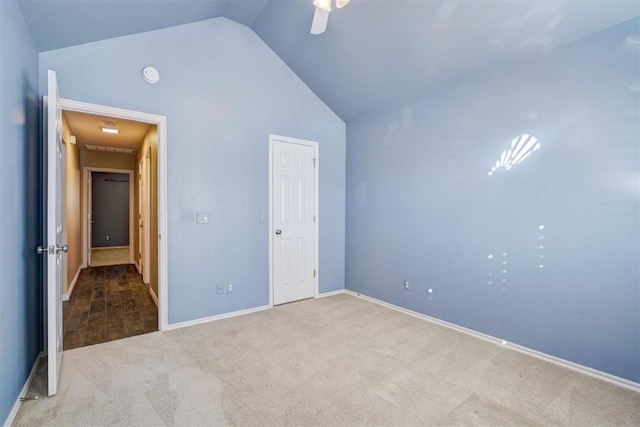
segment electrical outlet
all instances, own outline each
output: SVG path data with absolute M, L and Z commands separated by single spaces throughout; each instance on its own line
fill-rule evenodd
M 224 284 L 220 283 L 219 283 L 215 286 L 217 286 L 216 291 L 217 294 L 224 294 Z
M 233 288 L 233 284 L 229 283 L 227 286 L 227 293 L 232 293 L 234 292 Z
M 403 287 L 405 291 L 409 291 L 411 290 L 411 286 L 409 281 L 405 280 L 404 279 Z
M 108 235 L 106 235 L 105 238 L 108 242 L 110 240 L 110 236 Z

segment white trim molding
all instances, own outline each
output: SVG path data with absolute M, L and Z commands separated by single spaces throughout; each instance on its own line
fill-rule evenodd
M 150 295 L 156 306 L 157 308 L 159 303 L 158 298 L 156 294 L 151 286 L 149 286 L 149 291 Z
M 207 323 L 215 321 L 249 314 L 269 309 L 272 308 L 267 305 L 263 306 L 260 306 L 248 309 L 240 310 L 236 311 L 212 316 L 183 322 L 168 325 L 166 330 L 172 330 L 200 324 Z
M 79 275 L 83 267 L 84 266 L 80 265 L 77 270 L 68 288 L 67 293 L 63 294 L 63 301 L 67 301 L 69 300 L 75 285 L 79 277 Z
M 582 365 L 523 346 L 505 341 L 505 340 L 445 321 L 420 313 L 382 301 L 351 290 L 345 290 L 345 293 L 392 309 L 439 325 L 495 344 L 518 352 L 553 364 L 603 381 L 628 390 L 640 393 L 640 384 L 623 378 Z
M 167 146 L 168 142 L 167 131 L 167 118 L 163 116 L 119 108 L 60 98 L 60 105 L 63 110 L 94 114 L 112 117 L 118 119 L 125 119 L 157 125 L 158 140 L 157 155 L 157 173 L 158 237 L 158 297 L 159 301 L 158 312 L 158 329 L 162 331 L 168 328 L 168 259 L 167 250 L 168 246 L 167 223 Z M 85 266 L 87 261 L 82 261 Z
M 21 398 L 27 394 L 37 370 L 39 363 L 43 356 L 43 352 L 40 352 L 37 357 L 27 378 L 16 400 L 3 425 L 5 427 L 10 427 L 13 423 L 22 403 Z

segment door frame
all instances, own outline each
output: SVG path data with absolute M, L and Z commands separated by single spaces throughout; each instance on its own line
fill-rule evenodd
M 165 116 L 118 108 L 61 98 L 60 105 L 63 110 L 108 116 L 118 119 L 126 119 L 157 125 L 158 140 L 157 155 L 157 191 L 158 257 L 158 329 L 163 332 L 168 326 L 168 263 L 167 250 L 168 244 L 167 221 L 167 120 Z
M 319 212 L 319 146 L 318 142 L 296 138 L 277 135 L 269 133 L 268 164 L 268 213 L 269 221 L 268 230 L 269 236 L 268 240 L 269 248 L 269 307 L 274 308 L 273 296 L 274 292 L 274 268 L 273 261 L 274 257 L 273 253 L 274 237 L 273 210 L 274 205 L 273 196 L 274 187 L 273 176 L 274 155 L 273 150 L 274 142 L 279 142 L 307 146 L 313 148 L 315 164 L 314 171 L 314 182 L 313 189 L 314 193 L 313 202 L 313 213 L 315 220 L 313 230 L 313 248 L 314 252 L 313 261 L 314 263 L 313 268 L 316 273 L 313 279 L 314 298 L 318 298 L 319 294 L 319 279 L 320 275 L 319 264 L 319 225 L 320 221 Z
M 81 213 L 84 225 L 82 229 L 82 241 L 83 245 L 82 252 L 82 268 L 89 268 L 89 253 L 91 249 L 89 246 L 89 232 L 91 225 L 91 220 L 89 217 L 89 203 L 92 203 L 93 192 L 89 187 L 89 177 L 92 172 L 102 172 L 124 174 L 129 175 L 129 263 L 133 263 L 134 221 L 133 205 L 134 195 L 134 171 L 123 169 L 118 169 L 94 167 L 83 167 L 83 195 Z

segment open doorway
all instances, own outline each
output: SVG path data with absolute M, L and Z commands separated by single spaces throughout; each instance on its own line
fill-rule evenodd
M 158 188 L 158 124 L 63 108 L 63 139 L 65 147 L 65 180 L 63 193 L 64 221 L 70 250 L 62 269 L 68 273 L 63 280 L 65 302 L 63 308 L 65 350 L 159 330 L 162 324 L 159 306 L 159 279 L 158 233 L 159 213 L 157 200 Z M 143 278 L 140 261 L 143 251 L 146 255 L 147 278 Z M 137 164 L 147 159 L 147 172 L 141 174 Z M 140 203 L 147 200 L 145 217 L 139 215 Z M 137 233 L 142 228 L 148 229 L 146 233 Z
M 134 171 L 123 169 L 100 168 L 83 166 L 86 200 L 86 204 L 83 204 L 83 217 L 87 218 L 86 244 L 83 248 L 86 252 L 87 265 L 92 267 L 133 264 L 137 243 L 134 238 L 135 223 L 134 218 L 134 202 L 135 195 L 134 180 Z

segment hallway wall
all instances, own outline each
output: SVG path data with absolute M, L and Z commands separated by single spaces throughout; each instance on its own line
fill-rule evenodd
M 64 258 L 66 268 L 66 278 L 63 289 L 63 294 L 68 294 L 72 282 L 82 263 L 81 215 L 81 179 L 80 152 L 77 145 L 70 142 L 70 138 L 71 134 L 69 125 L 63 114 L 63 141 L 65 145 L 66 160 L 65 164 L 66 172 L 64 191 L 64 216 L 66 224 L 65 232 L 66 236 L 65 243 L 70 247 Z
M 158 234 L 158 204 L 157 155 L 158 143 L 157 126 L 152 126 L 145 136 L 142 145 L 138 150 L 136 154 L 136 163 L 138 166 L 136 170 L 136 177 L 139 175 L 139 164 L 144 155 L 150 150 L 151 176 L 151 181 L 150 186 L 151 192 L 150 209 L 151 215 L 149 227 L 151 239 L 151 245 L 150 281 L 149 285 L 157 297 L 158 295 L 158 242 L 157 238 Z M 135 192 L 135 196 L 134 201 L 136 223 L 139 227 L 138 216 L 139 209 L 138 204 L 139 181 L 137 177 L 134 184 Z M 139 234 L 134 232 L 135 249 L 134 254 L 137 261 L 140 250 Z

